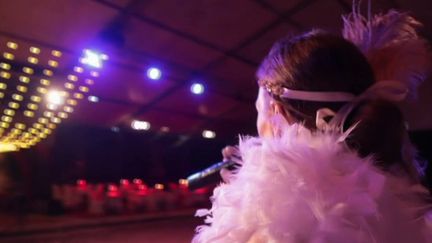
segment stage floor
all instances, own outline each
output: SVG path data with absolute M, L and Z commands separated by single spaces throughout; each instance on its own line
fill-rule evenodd
M 190 242 L 193 236 L 195 227 L 202 222 L 202 219 L 190 217 L 177 217 L 170 219 L 159 219 L 146 222 L 132 223 L 128 223 L 112 226 L 101 226 L 54 232 L 39 234 L 31 234 L 23 236 L 13 236 L 0 238 L 0 241 L 4 243 L 29 243 L 33 242 L 40 243 L 100 243 L 123 242 L 134 243 L 150 242 L 173 243 L 177 243 Z

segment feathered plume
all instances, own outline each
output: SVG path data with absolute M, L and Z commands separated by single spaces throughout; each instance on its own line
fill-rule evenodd
M 422 24 L 406 13 L 402 13 L 392 10 L 385 14 L 380 14 L 366 18 L 360 14 L 359 3 L 357 6 L 354 1 L 352 13 L 343 17 L 344 24 L 343 33 L 344 38 L 355 44 L 367 57 L 374 71 L 375 75 L 377 81 L 386 80 L 394 80 L 402 83 L 408 88 L 410 98 L 416 97 L 416 90 L 419 84 L 426 78 L 429 67 L 431 58 L 428 46 L 426 41 L 417 35 L 417 30 Z

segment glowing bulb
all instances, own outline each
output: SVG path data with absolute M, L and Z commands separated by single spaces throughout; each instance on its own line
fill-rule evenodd
M 133 129 L 138 130 L 149 130 L 150 128 L 150 123 L 146 121 L 144 121 L 134 120 L 133 122 L 132 120 L 131 126 Z
M 202 132 L 202 136 L 205 138 L 212 139 L 216 137 L 216 133 L 213 131 L 209 130 L 205 130 Z
M 48 76 L 52 76 L 53 74 L 53 72 L 52 71 L 48 69 L 44 69 L 43 71 L 44 75 Z
M 0 64 L 0 68 L 4 69 L 5 70 L 10 70 L 11 67 L 10 64 L 1 62 Z
M 85 93 L 89 91 L 89 88 L 85 86 L 80 86 L 79 89 L 80 91 Z
M 46 88 L 42 87 L 38 87 L 36 90 L 40 93 L 42 94 L 46 94 L 48 91 Z
M 36 47 L 30 47 L 30 49 L 29 49 L 31 53 L 35 54 L 39 54 L 40 53 L 40 49 Z
M 24 130 L 26 126 L 24 124 L 20 123 L 16 123 L 15 126 L 17 129 Z
M 12 95 L 12 99 L 13 99 L 17 101 L 22 101 L 23 100 L 23 96 L 18 94 L 14 94 Z
M 5 114 L 9 116 L 14 116 L 15 115 L 15 111 L 11 109 L 6 109 L 4 110 L 4 114 Z
M 58 66 L 58 62 L 53 60 L 49 60 L 48 63 L 49 66 L 53 67 L 57 67 Z
M 91 71 L 90 74 L 92 77 L 98 77 L 99 75 L 100 74 L 96 71 Z
M 204 91 L 204 86 L 200 83 L 193 83 L 190 88 L 191 92 L 198 95 L 202 94 Z
M 50 53 L 54 56 L 57 57 L 61 57 L 62 55 L 62 53 L 61 52 L 57 50 L 54 50 Z
M 52 117 L 51 120 L 53 123 L 57 123 L 57 124 L 61 122 L 61 119 L 56 117 Z
M 80 67 L 76 66 L 75 68 L 74 66 L 74 72 L 81 73 L 84 71 L 82 67 Z
M 68 77 L 68 80 L 76 82 L 78 80 L 77 76 L 73 75 L 68 75 L 67 79 Z
M 28 89 L 26 89 L 28 88 L 22 85 L 17 85 L 17 90 L 23 93 L 27 92 Z
M 29 117 L 34 117 L 34 112 L 32 111 L 27 110 L 25 111 L 24 112 L 24 116 Z
M 46 79 L 41 79 L 40 82 L 42 85 L 49 86 L 50 85 L 50 81 Z
M 62 95 L 59 91 L 53 90 L 47 94 L 47 99 L 50 104 L 56 105 L 60 105 L 64 103 L 64 99 Z
M 2 54 L 4 55 L 3 56 L 5 59 L 12 60 L 14 59 L 14 55 L 10 53 L 6 52 Z
M 35 71 L 31 68 L 27 67 L 23 67 L 23 72 L 29 74 L 33 74 L 34 72 Z
M 4 83 L 0 83 L 0 89 L 6 89 L 7 87 L 8 86 Z
M 20 75 L 19 80 L 24 83 L 29 83 L 30 81 L 31 80 L 27 77 L 25 76 L 21 76 Z
M 31 103 L 27 105 L 27 108 L 31 110 L 37 110 L 38 109 L 38 105 Z
M 64 109 L 65 112 L 72 113 L 73 112 L 73 108 L 69 106 L 65 106 Z
M 53 116 L 53 112 L 49 111 L 46 111 L 42 114 L 44 114 L 44 116 L 49 118 Z
M 18 44 L 14 42 L 7 42 L 7 47 L 9 47 L 11 49 L 17 49 L 18 48 Z
M 20 143 L 19 146 L 21 148 L 25 149 L 29 148 L 29 145 L 24 143 Z
M 74 98 L 78 99 L 82 99 L 84 97 L 83 94 L 79 93 L 74 93 Z
M 30 97 L 31 101 L 36 102 L 40 102 L 41 101 L 41 97 L 33 95 L 33 96 Z
M 39 123 L 43 124 L 47 124 L 48 123 L 48 119 L 46 118 L 40 117 L 38 120 Z
M 30 56 L 30 57 L 27 58 L 27 60 L 29 63 L 36 64 L 39 62 L 38 58 Z
M 89 96 L 88 99 L 89 101 L 94 103 L 99 102 L 99 98 L 96 96 Z
M 66 83 L 64 84 L 65 88 L 70 89 L 74 89 L 74 85 L 71 83 Z
M 153 67 L 152 67 L 147 70 L 147 77 L 153 80 L 159 80 L 161 77 L 162 73 L 160 69 Z
M 11 76 L 11 74 L 7 72 L 1 71 L 0 73 L 0 77 L 4 78 L 5 79 L 9 79 Z
M 86 78 L 85 83 L 89 85 L 93 85 L 94 83 L 95 82 L 91 79 L 87 79 Z
M 22 131 L 18 129 L 14 128 L 12 130 L 11 128 L 11 133 L 15 134 L 13 135 L 15 136 L 20 134 L 21 132 L 22 134 Z
M 15 102 L 9 102 L 9 104 L 8 104 L 10 108 L 14 109 L 18 109 L 19 108 L 19 104 Z
M 68 114 L 64 112 L 59 112 L 58 115 L 58 117 L 63 118 L 61 119 L 65 119 L 68 118 Z
M 12 121 L 12 117 L 4 115 L 4 116 L 1 117 L 1 119 L 2 121 L 10 123 Z

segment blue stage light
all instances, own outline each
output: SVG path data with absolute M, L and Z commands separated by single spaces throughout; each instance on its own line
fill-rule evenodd
M 107 59 L 107 55 L 99 53 L 98 52 L 87 49 L 85 50 L 84 51 L 84 56 L 81 60 L 81 64 L 82 63 L 95 68 L 101 68 L 103 64 L 103 60 L 105 60 Z
M 197 95 L 199 95 L 203 93 L 205 89 L 203 85 L 204 84 L 198 83 L 193 83 L 190 88 L 191 92 Z
M 147 70 L 147 77 L 150 79 L 155 80 L 159 80 L 161 78 L 162 74 L 161 70 L 155 67 L 152 67 Z

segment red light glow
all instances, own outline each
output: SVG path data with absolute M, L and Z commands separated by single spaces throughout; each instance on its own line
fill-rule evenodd
M 143 184 L 143 181 L 140 179 L 135 178 L 133 181 L 134 184 L 138 184 L 139 185 Z
M 120 181 L 121 185 L 126 186 L 128 186 L 130 184 L 129 180 L 125 179 L 121 179 Z
M 108 197 L 120 197 L 120 193 L 118 187 L 116 185 L 110 184 L 108 187 L 108 194 L 107 192 Z
M 86 180 L 80 179 L 78 180 L 77 181 L 77 185 L 80 187 L 86 187 L 87 183 Z

